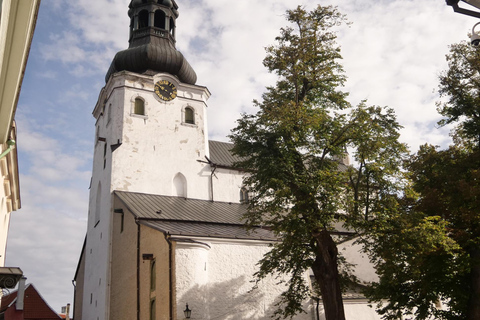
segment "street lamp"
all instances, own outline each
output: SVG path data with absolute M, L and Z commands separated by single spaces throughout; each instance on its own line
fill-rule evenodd
M 185 308 L 184 313 L 186 319 L 190 319 L 191 318 L 191 314 L 192 310 L 189 309 L 188 304 L 187 302 L 186 306 L 186 310 Z
M 447 5 L 452 6 L 452 7 L 455 13 L 456 12 L 474 17 L 480 18 L 480 11 L 477 11 L 466 9 L 459 7 L 458 2 L 459 4 L 460 0 L 446 0 Z M 462 2 L 472 6 L 476 8 L 476 9 L 480 9 L 480 0 L 461 0 Z
M 480 22 L 479 22 L 475 24 L 472 29 L 472 33 L 470 38 L 471 42 L 471 45 L 477 47 L 480 45 L 480 36 L 479 34 L 475 32 L 475 26 L 476 28 L 479 24 L 480 26 Z

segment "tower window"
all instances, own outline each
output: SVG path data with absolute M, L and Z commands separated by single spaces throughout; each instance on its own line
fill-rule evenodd
M 139 29 L 148 27 L 149 25 L 149 14 L 147 10 L 143 10 L 139 12 L 138 17 L 138 27 Z
M 101 201 L 101 195 L 102 197 L 101 188 L 101 184 L 99 181 L 97 188 L 96 196 L 95 215 L 95 226 L 99 223 L 100 219 Z
M 112 104 L 109 104 L 107 112 L 107 124 L 111 121 L 112 115 Z
M 145 104 L 144 100 L 140 98 L 136 98 L 135 101 L 134 110 L 134 114 L 141 115 L 145 115 Z
M 155 11 L 154 20 L 154 26 L 158 28 L 165 29 L 166 29 L 166 16 L 164 12 L 164 11 L 159 9 Z
M 243 203 L 248 203 L 249 199 L 249 195 L 248 190 L 244 187 L 243 186 L 240 190 L 240 202 Z
M 105 142 L 104 146 L 103 161 L 103 167 L 105 170 L 106 166 L 106 162 L 107 158 L 106 160 L 107 152 L 107 143 Z
M 186 108 L 185 109 L 185 117 L 184 122 L 190 124 L 195 124 L 194 112 L 193 108 L 188 107 Z

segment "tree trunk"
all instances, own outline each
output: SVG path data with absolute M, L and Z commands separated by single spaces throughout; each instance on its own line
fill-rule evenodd
M 321 292 L 325 315 L 325 320 L 345 320 L 342 294 L 340 286 L 337 260 L 338 254 L 337 247 L 330 234 L 327 230 L 323 230 L 319 233 L 314 235 L 317 245 L 316 259 L 312 267 L 315 278 Z
M 470 277 L 471 283 L 471 290 L 469 299 L 467 307 L 467 320 L 476 320 L 480 319 L 480 248 L 476 248 L 470 251 L 471 265 Z

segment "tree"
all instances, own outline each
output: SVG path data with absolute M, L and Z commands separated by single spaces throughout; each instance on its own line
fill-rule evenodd
M 342 299 L 342 283 L 349 278 L 344 276 L 348 269 L 337 249 L 335 226 L 340 223 L 351 228 L 360 227 L 365 220 L 389 203 L 389 196 L 396 193 L 398 167 L 406 148 L 398 140 L 400 128 L 391 109 L 367 106 L 365 102 L 352 108 L 346 100 L 347 94 L 340 90 L 345 78 L 342 68 L 338 61 L 341 57 L 333 29 L 346 21 L 335 7 L 319 7 L 309 12 L 301 7 L 286 12 L 286 19 L 293 25 L 281 29 L 276 45 L 268 47 L 264 65 L 279 76 L 275 86 L 267 88 L 260 101 L 253 101 L 259 111 L 254 115 L 243 114 L 230 136 L 234 144 L 233 152 L 243 159 L 236 164 L 249 173 L 244 181 L 252 195 L 246 216 L 247 226 L 267 226 L 281 239 L 259 262 L 260 269 L 256 274 L 257 281 L 269 274 L 278 273 L 288 276 L 287 286 L 276 313 L 277 319 L 291 317 L 302 310 L 302 301 L 312 294 L 304 277 L 306 269 L 312 269 L 321 295 L 327 320 L 345 320 Z M 352 149 L 356 166 L 342 164 L 347 148 Z
M 450 47 L 450 53 L 446 56 L 448 64 L 448 69 L 440 75 L 439 93 L 443 97 L 449 98 L 445 101 L 437 103 L 437 109 L 444 118 L 438 123 L 441 125 L 456 123 L 458 125 L 454 132 L 455 136 L 466 142 L 480 143 L 480 51 L 464 42 L 455 44 Z
M 385 319 L 396 319 L 403 314 L 415 315 L 416 319 L 480 319 L 480 52 L 464 43 L 452 45 L 447 56 L 448 70 L 440 75 L 440 93 L 446 100 L 437 104 L 438 110 L 444 117 L 438 124 L 457 124 L 453 130 L 454 144 L 444 151 L 426 144 L 405 164 L 411 183 L 411 188 L 406 190 L 395 209 L 388 214 L 380 215 L 376 218 L 367 235 L 370 252 L 380 279 L 367 293 L 371 299 L 380 302 L 387 298 L 389 302 L 384 305 L 380 303 L 379 308 Z M 440 301 L 447 306 L 442 309 L 435 307 Z
M 410 196 L 406 196 L 396 210 L 388 215 L 379 216 L 372 225 L 368 234 L 371 249 L 379 280 L 367 293 L 370 299 L 380 302 L 388 299 L 388 303 L 378 306 L 385 319 L 397 319 L 402 315 L 415 315 L 415 319 L 479 319 L 480 297 L 480 200 L 480 154 L 455 146 L 439 151 L 434 146 L 425 145 L 409 160 L 407 168 L 413 183 Z M 436 308 L 441 301 L 447 308 Z

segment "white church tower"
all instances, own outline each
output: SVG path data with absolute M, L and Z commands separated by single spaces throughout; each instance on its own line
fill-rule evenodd
M 211 196 L 211 168 L 204 163 L 208 154 L 207 101 L 210 95 L 208 88 L 196 85 L 196 74 L 184 57 L 175 47 L 176 23 L 179 14 L 174 0 L 132 0 L 129 6 L 130 28 L 129 48 L 117 53 L 106 75 L 106 84 L 100 94 L 93 113 L 96 120 L 95 146 L 89 203 L 88 227 L 83 257 L 83 287 L 77 289 L 76 295 L 82 295 L 83 305 L 81 311 L 81 319 L 98 320 L 110 319 L 109 315 L 111 276 L 110 264 L 112 257 L 112 227 L 114 212 L 113 191 L 121 191 L 209 200 Z

